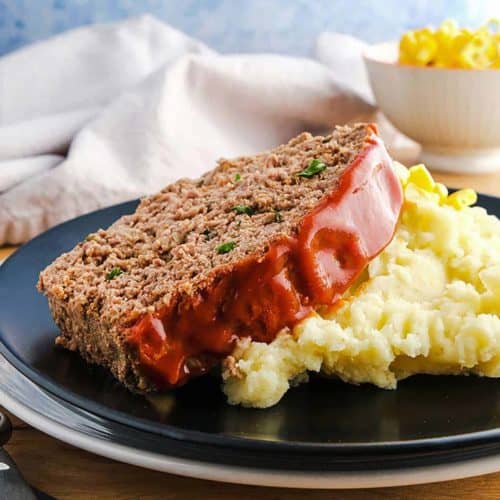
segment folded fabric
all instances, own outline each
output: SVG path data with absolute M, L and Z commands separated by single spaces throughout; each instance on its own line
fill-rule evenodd
M 82 28 L 21 50 L 0 60 L 0 244 L 23 242 L 56 223 L 89 211 L 156 191 L 179 177 L 193 177 L 212 167 L 218 158 L 253 153 L 284 142 L 301 131 L 324 132 L 341 123 L 373 119 L 376 113 L 360 57 L 363 43 L 343 35 L 324 35 L 318 39 L 317 61 L 273 55 L 220 55 L 148 15 L 115 24 Z

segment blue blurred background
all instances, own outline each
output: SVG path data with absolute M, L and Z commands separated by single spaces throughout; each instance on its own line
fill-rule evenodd
M 316 36 L 324 30 L 338 31 L 355 35 L 372 42 L 396 38 L 405 30 L 429 24 L 437 24 L 445 18 L 452 17 L 467 25 L 475 27 L 491 17 L 500 17 L 500 0 L 252 0 L 0 0 L 0 55 L 32 42 L 81 25 L 114 21 L 143 13 L 149 13 L 185 32 L 200 39 L 217 50 L 223 52 L 257 52 L 268 51 L 298 55 L 310 55 Z

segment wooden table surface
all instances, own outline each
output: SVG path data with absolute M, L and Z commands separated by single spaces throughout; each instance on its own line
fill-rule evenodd
M 123 464 L 85 452 L 50 437 L 30 427 L 13 417 L 15 431 L 11 441 L 6 447 L 26 478 L 32 485 L 57 498 L 66 499 L 148 499 L 156 498 L 175 499 L 234 499 L 242 500 L 258 498 L 262 500 L 301 499 L 306 495 L 309 500 L 329 499 L 366 500 L 388 497 L 396 499 L 462 499 L 487 500 L 500 499 L 500 473 L 461 480 L 424 485 L 366 490 L 307 491 L 234 485 L 191 479 L 147 470 Z M 434 174 L 437 179 L 451 187 L 471 187 L 481 192 L 500 195 L 500 174 L 476 176 L 444 175 Z M 14 247 L 0 249 L 0 260 L 12 252 Z

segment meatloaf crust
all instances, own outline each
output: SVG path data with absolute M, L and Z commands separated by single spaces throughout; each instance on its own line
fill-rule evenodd
M 228 275 L 244 259 L 263 256 L 273 242 L 295 234 L 303 217 L 313 209 L 325 195 L 335 190 L 342 173 L 362 150 L 367 139 L 375 133 L 372 125 L 361 124 L 351 127 L 338 127 L 326 138 L 303 133 L 286 144 L 264 153 L 230 160 L 221 159 L 216 167 L 196 180 L 182 179 L 168 186 L 158 193 L 142 200 L 135 213 L 123 217 L 107 229 L 91 234 L 71 251 L 62 255 L 40 274 L 38 289 L 46 294 L 53 317 L 61 332 L 56 342 L 59 346 L 78 352 L 88 361 L 108 368 L 114 376 L 132 390 L 141 391 L 153 390 L 156 386 L 142 369 L 137 351 L 128 341 L 126 332 L 143 316 L 174 303 L 181 307 L 198 302 L 202 294 L 207 295 L 221 276 Z M 319 157 L 328 167 L 319 174 L 307 178 L 296 175 Z M 225 253 L 219 249 L 230 241 L 233 249 Z

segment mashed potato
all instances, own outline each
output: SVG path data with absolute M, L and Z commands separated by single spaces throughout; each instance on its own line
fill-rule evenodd
M 232 358 L 228 360 L 223 375 L 225 392 L 230 403 L 263 408 L 276 404 L 292 385 L 307 380 L 307 371 L 322 372 L 355 384 L 370 383 L 385 389 L 395 389 L 398 380 L 417 373 L 446 374 L 472 373 L 492 377 L 500 377 L 500 221 L 480 207 L 470 207 L 476 200 L 475 192 L 465 189 L 449 196 L 444 185 L 436 183 L 422 165 L 407 170 L 401 166 L 396 166 L 404 188 L 405 202 L 395 237 L 388 247 L 370 264 L 366 272 L 334 310 L 323 311 L 304 320 L 290 332 L 283 332 L 270 344 L 241 340 Z

